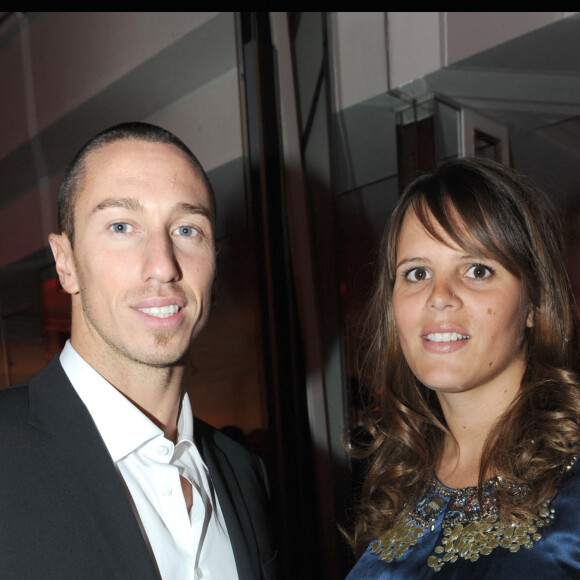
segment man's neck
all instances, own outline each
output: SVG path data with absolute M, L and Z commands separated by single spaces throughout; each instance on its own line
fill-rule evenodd
M 177 420 L 179 416 L 182 394 L 181 386 L 183 374 L 183 369 L 176 369 L 172 367 L 160 369 L 156 368 L 145 370 L 145 373 L 112 373 L 117 376 L 103 375 L 107 380 L 144 413 L 160 428 L 164 431 L 166 437 L 172 441 L 176 441 L 177 431 Z
M 177 421 L 180 411 L 182 395 L 182 382 L 185 368 L 183 364 L 179 364 L 161 367 L 124 360 L 110 360 L 99 357 L 95 357 L 79 351 L 79 353 L 99 374 L 119 391 L 153 421 L 162 430 L 168 439 L 175 441 L 177 434 Z

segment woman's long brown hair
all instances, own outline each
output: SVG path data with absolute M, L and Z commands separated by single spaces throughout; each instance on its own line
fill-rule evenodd
M 436 395 L 417 380 L 406 363 L 398 340 L 392 312 L 392 300 L 398 239 L 405 214 L 413 210 L 429 234 L 441 241 L 436 231 L 441 227 L 458 246 L 471 253 L 496 259 L 522 282 L 526 307 L 533 313 L 534 326 L 526 330 L 526 369 L 519 394 L 490 432 L 481 458 L 479 482 L 480 488 L 486 474 L 493 474 L 513 483 L 528 485 L 530 490 L 523 498 L 499 489 L 496 498 L 502 519 L 514 521 L 534 515 L 540 504 L 555 493 L 563 470 L 580 451 L 580 388 L 577 373 L 579 351 L 575 310 L 565 262 L 565 246 L 559 220 L 549 203 L 521 176 L 503 165 L 480 158 L 449 160 L 432 173 L 420 177 L 406 188 L 385 230 L 379 254 L 379 271 L 363 327 L 364 353 L 360 380 L 367 401 L 366 424 L 371 442 L 362 446 L 352 445 L 351 452 L 355 457 L 367 459 L 369 465 L 357 510 L 352 541 L 356 554 L 360 555 L 370 542 L 392 526 L 405 510 L 420 498 L 430 483 L 440 455 L 447 428 Z

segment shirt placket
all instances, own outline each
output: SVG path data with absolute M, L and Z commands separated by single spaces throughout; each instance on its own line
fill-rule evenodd
M 174 449 L 173 443 L 163 437 L 159 437 L 148 444 L 145 452 L 153 462 L 153 478 L 157 502 L 157 509 L 161 518 L 179 549 L 185 552 L 194 558 L 196 553 L 195 548 L 199 540 L 199 535 L 191 524 L 190 517 L 186 510 L 185 501 L 181 486 L 180 476 L 178 468 L 170 463 L 173 455 Z M 194 494 L 194 506 L 197 501 Z

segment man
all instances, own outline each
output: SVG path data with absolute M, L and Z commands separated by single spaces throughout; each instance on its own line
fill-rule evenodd
M 209 181 L 195 157 L 177 137 L 159 127 L 142 123 L 128 123 L 110 128 L 94 138 L 78 153 L 64 175 L 58 202 L 60 234 L 48 237 L 62 288 L 72 296 L 71 338 L 60 355 L 29 383 L 0 391 L 0 577 L 19 579 L 190 579 L 245 580 L 275 577 L 273 552 L 266 514 L 267 492 L 263 466 L 256 456 L 193 416 L 187 395 L 181 390 L 188 347 L 207 321 L 215 272 L 215 202 Z

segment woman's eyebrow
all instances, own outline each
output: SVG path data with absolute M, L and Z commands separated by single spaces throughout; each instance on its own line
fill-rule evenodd
M 396 264 L 396 269 L 397 269 L 403 265 L 407 265 L 406 264 L 419 262 L 430 263 L 430 261 L 426 258 L 420 256 L 416 256 L 416 257 L 405 258 Z
M 475 261 L 478 260 L 495 260 L 495 258 L 488 257 L 483 254 L 472 254 L 461 254 L 457 256 L 456 261 L 460 261 L 471 260 Z M 403 259 L 396 264 L 396 269 L 404 265 L 417 262 L 429 264 L 431 262 L 428 258 L 420 256 L 416 256 Z

